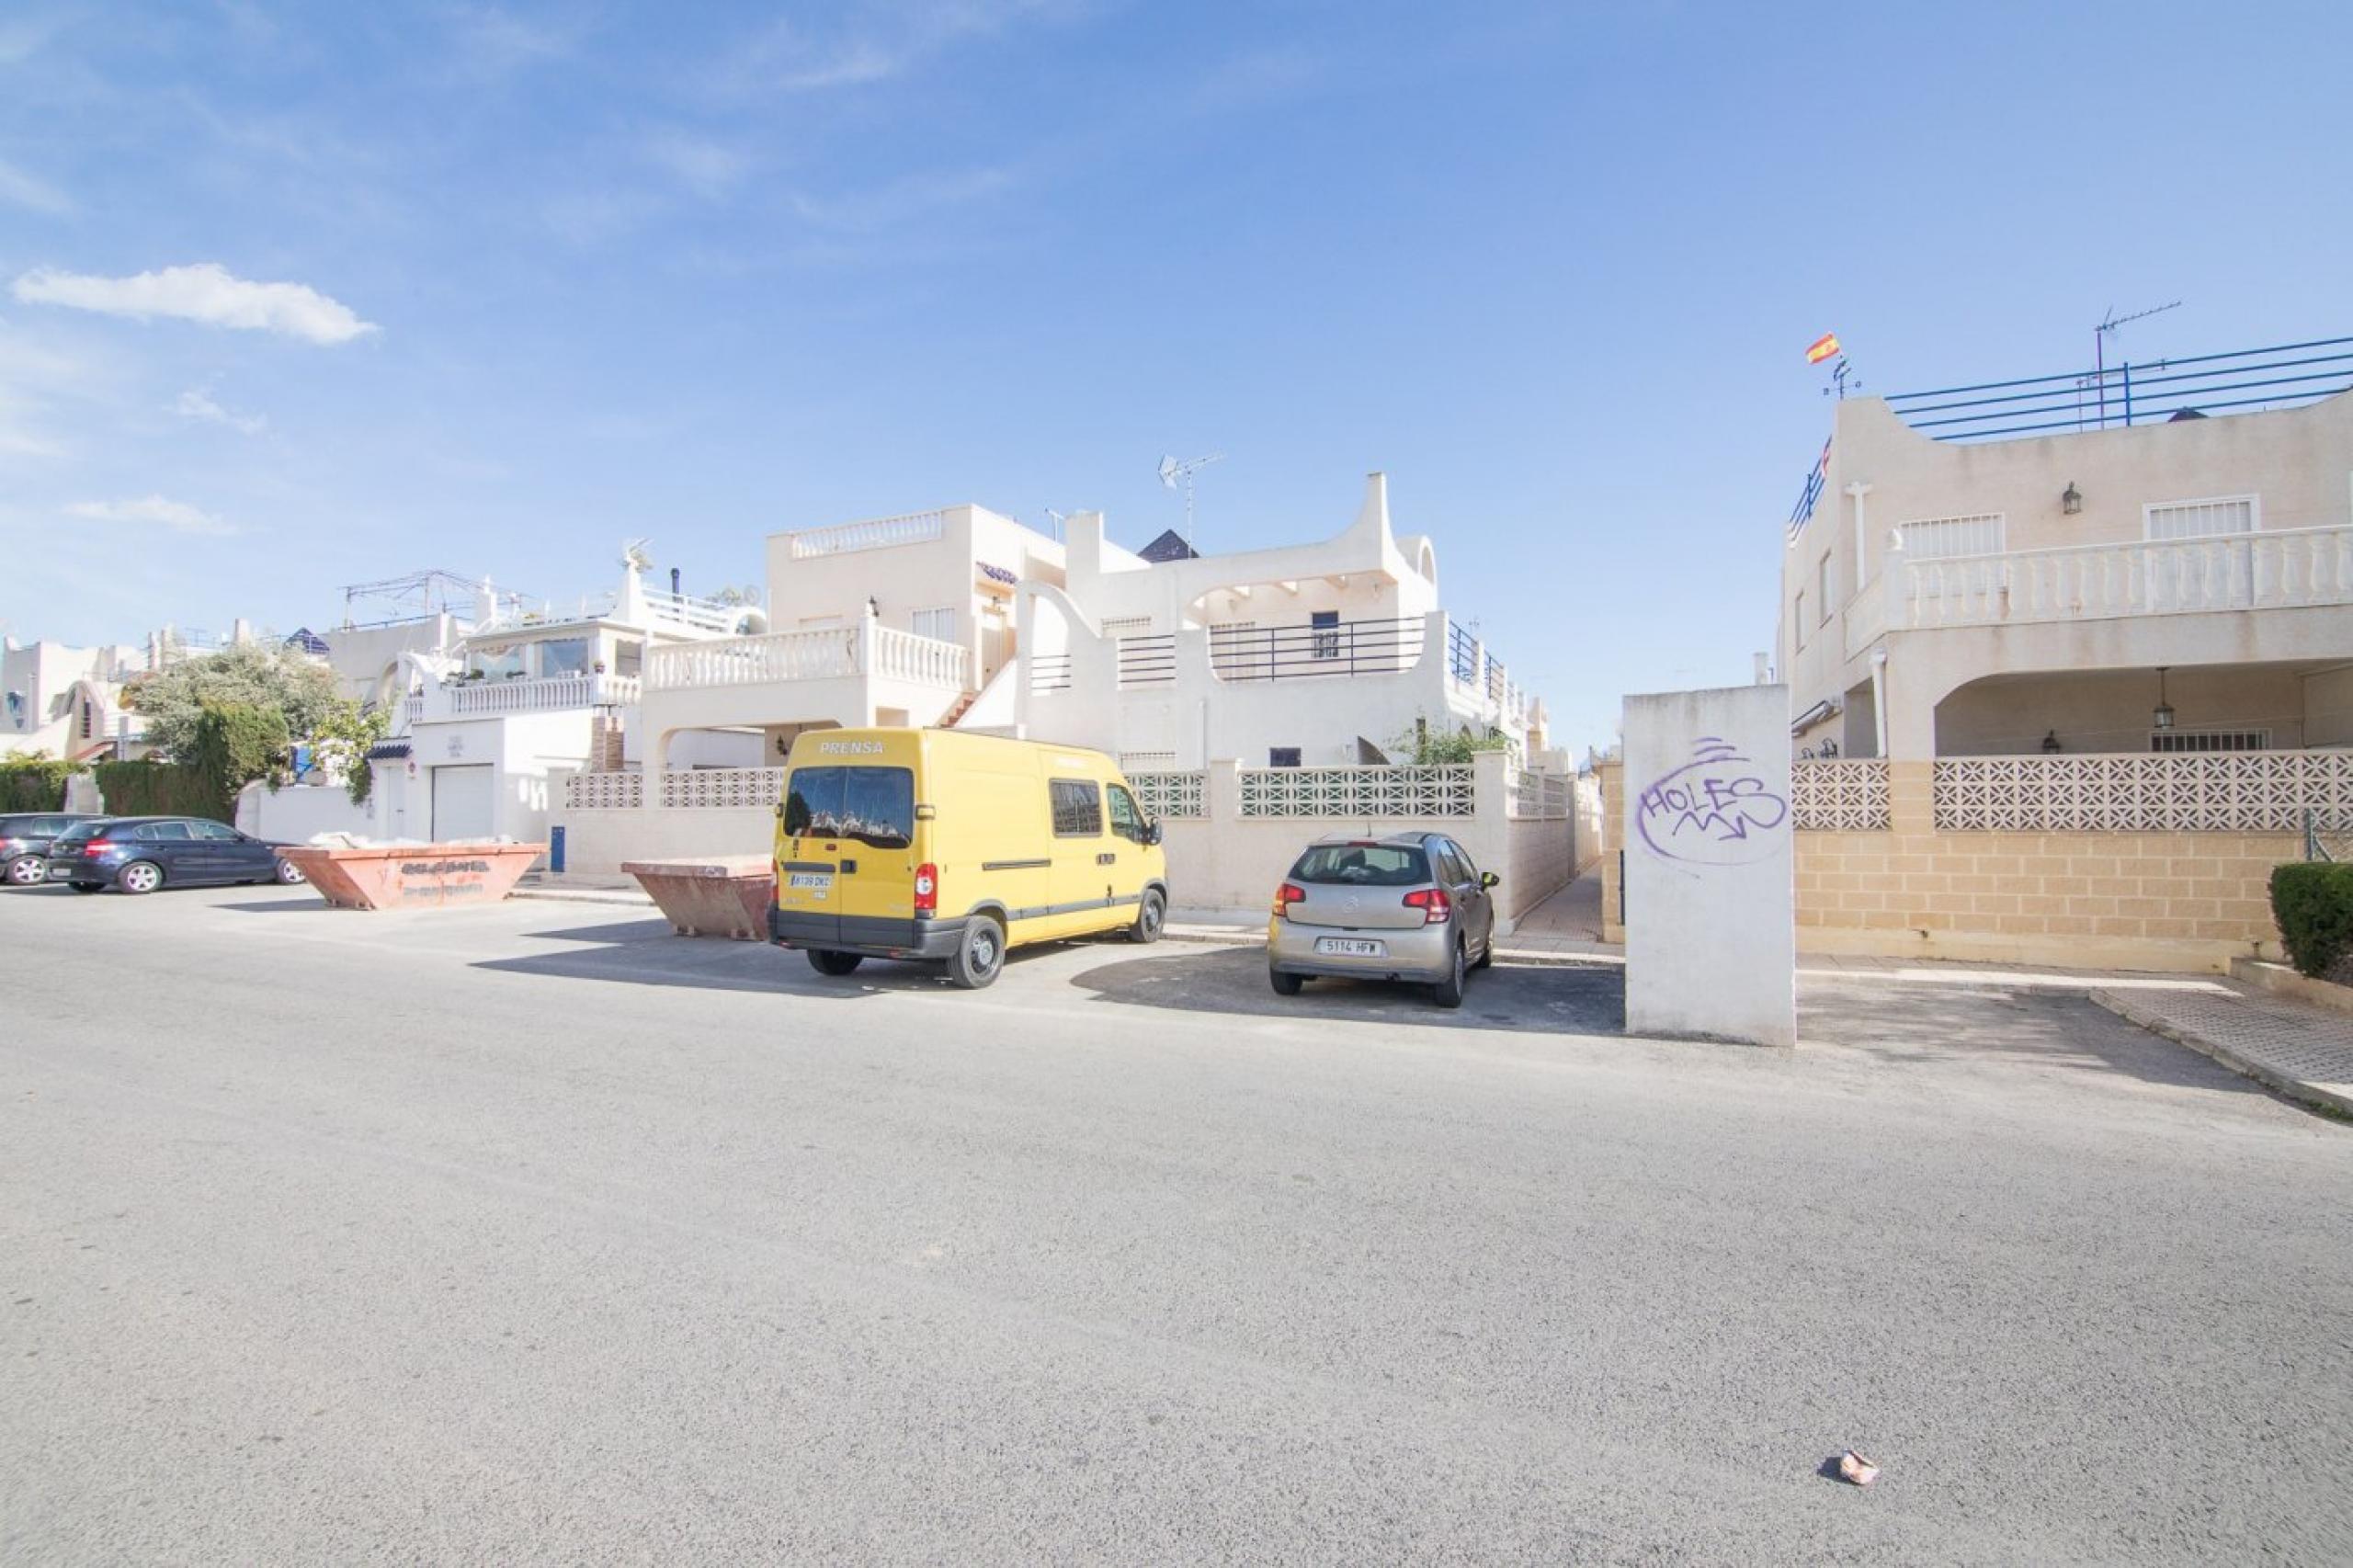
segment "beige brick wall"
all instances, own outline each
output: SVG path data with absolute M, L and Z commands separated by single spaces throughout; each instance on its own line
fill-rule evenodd
M 2279 937 L 2268 907 L 2268 881 L 2274 865 L 2302 857 L 2298 836 L 2285 833 L 1940 833 L 1934 827 L 1929 762 L 1892 762 L 1890 832 L 1796 834 L 1794 872 L 1799 948 L 1802 951 L 2222 971 L 2232 958 L 2276 953 Z M 1620 941 L 1616 853 L 1622 822 L 1622 769 L 1605 768 L 1604 936 Z

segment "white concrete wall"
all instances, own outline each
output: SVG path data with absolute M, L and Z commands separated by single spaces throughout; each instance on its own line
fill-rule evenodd
M 730 855 L 767 855 L 773 851 L 775 819 L 773 808 L 730 809 L 567 811 L 559 804 L 550 812 L 550 827 L 562 826 L 566 832 L 566 875 L 615 875 L 627 861 Z
M 1779 1046 L 1795 1045 L 1793 830 L 1790 809 L 1789 689 L 1777 684 L 1627 697 L 1623 721 L 1626 768 L 1627 1030 L 1630 1034 L 1712 1039 Z
M 241 792 L 235 808 L 235 825 L 242 831 L 272 840 L 301 843 L 320 833 L 348 833 L 372 838 L 392 837 L 382 824 L 381 798 L 374 793 L 365 805 L 354 805 L 343 786 L 288 786 L 274 791 L 256 782 Z
M 407 760 L 380 767 L 378 790 L 382 802 L 378 812 L 380 836 L 425 838 L 431 834 L 432 771 L 437 767 L 489 764 L 496 768 L 492 835 L 524 841 L 543 841 L 550 824 L 551 778 L 585 768 L 589 759 L 590 719 L 585 710 L 528 713 L 420 724 L 411 738 L 412 755 Z
M 401 655 L 410 653 L 453 657 L 463 634 L 463 625 L 445 612 L 426 618 L 388 625 L 316 631 L 330 647 L 326 662 L 335 676 L 339 694 L 362 704 L 393 702 L 407 693 L 408 675 Z

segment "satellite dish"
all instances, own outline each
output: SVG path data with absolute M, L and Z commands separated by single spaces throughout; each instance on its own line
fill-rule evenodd
M 1182 466 L 1171 456 L 1165 454 L 1160 460 L 1157 472 L 1159 479 L 1165 487 L 1173 491 L 1177 488 L 1178 480 L 1183 471 Z
M 642 571 L 650 568 L 654 562 L 649 549 L 650 540 L 646 538 L 634 538 L 623 541 L 622 548 L 623 554 L 621 563 L 630 571 Z

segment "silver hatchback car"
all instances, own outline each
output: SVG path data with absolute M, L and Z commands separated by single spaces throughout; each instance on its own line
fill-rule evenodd
M 1461 1006 L 1469 970 L 1486 967 L 1493 959 L 1495 873 L 1481 873 L 1460 845 L 1439 833 L 1415 833 L 1380 838 L 1327 837 L 1312 845 L 1297 860 L 1276 893 L 1268 931 L 1269 978 L 1278 994 L 1295 995 L 1308 976 L 1426 982 L 1441 1007 Z

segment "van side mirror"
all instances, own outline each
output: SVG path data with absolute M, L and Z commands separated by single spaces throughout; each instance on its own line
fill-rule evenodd
M 1479 883 L 1483 890 L 1490 890 L 1499 885 L 1500 878 L 1497 873 L 1490 871 L 1482 873 Z
M 1163 840 L 1163 830 L 1160 823 L 1156 819 L 1146 826 L 1144 841 L 1147 846 L 1159 846 Z

